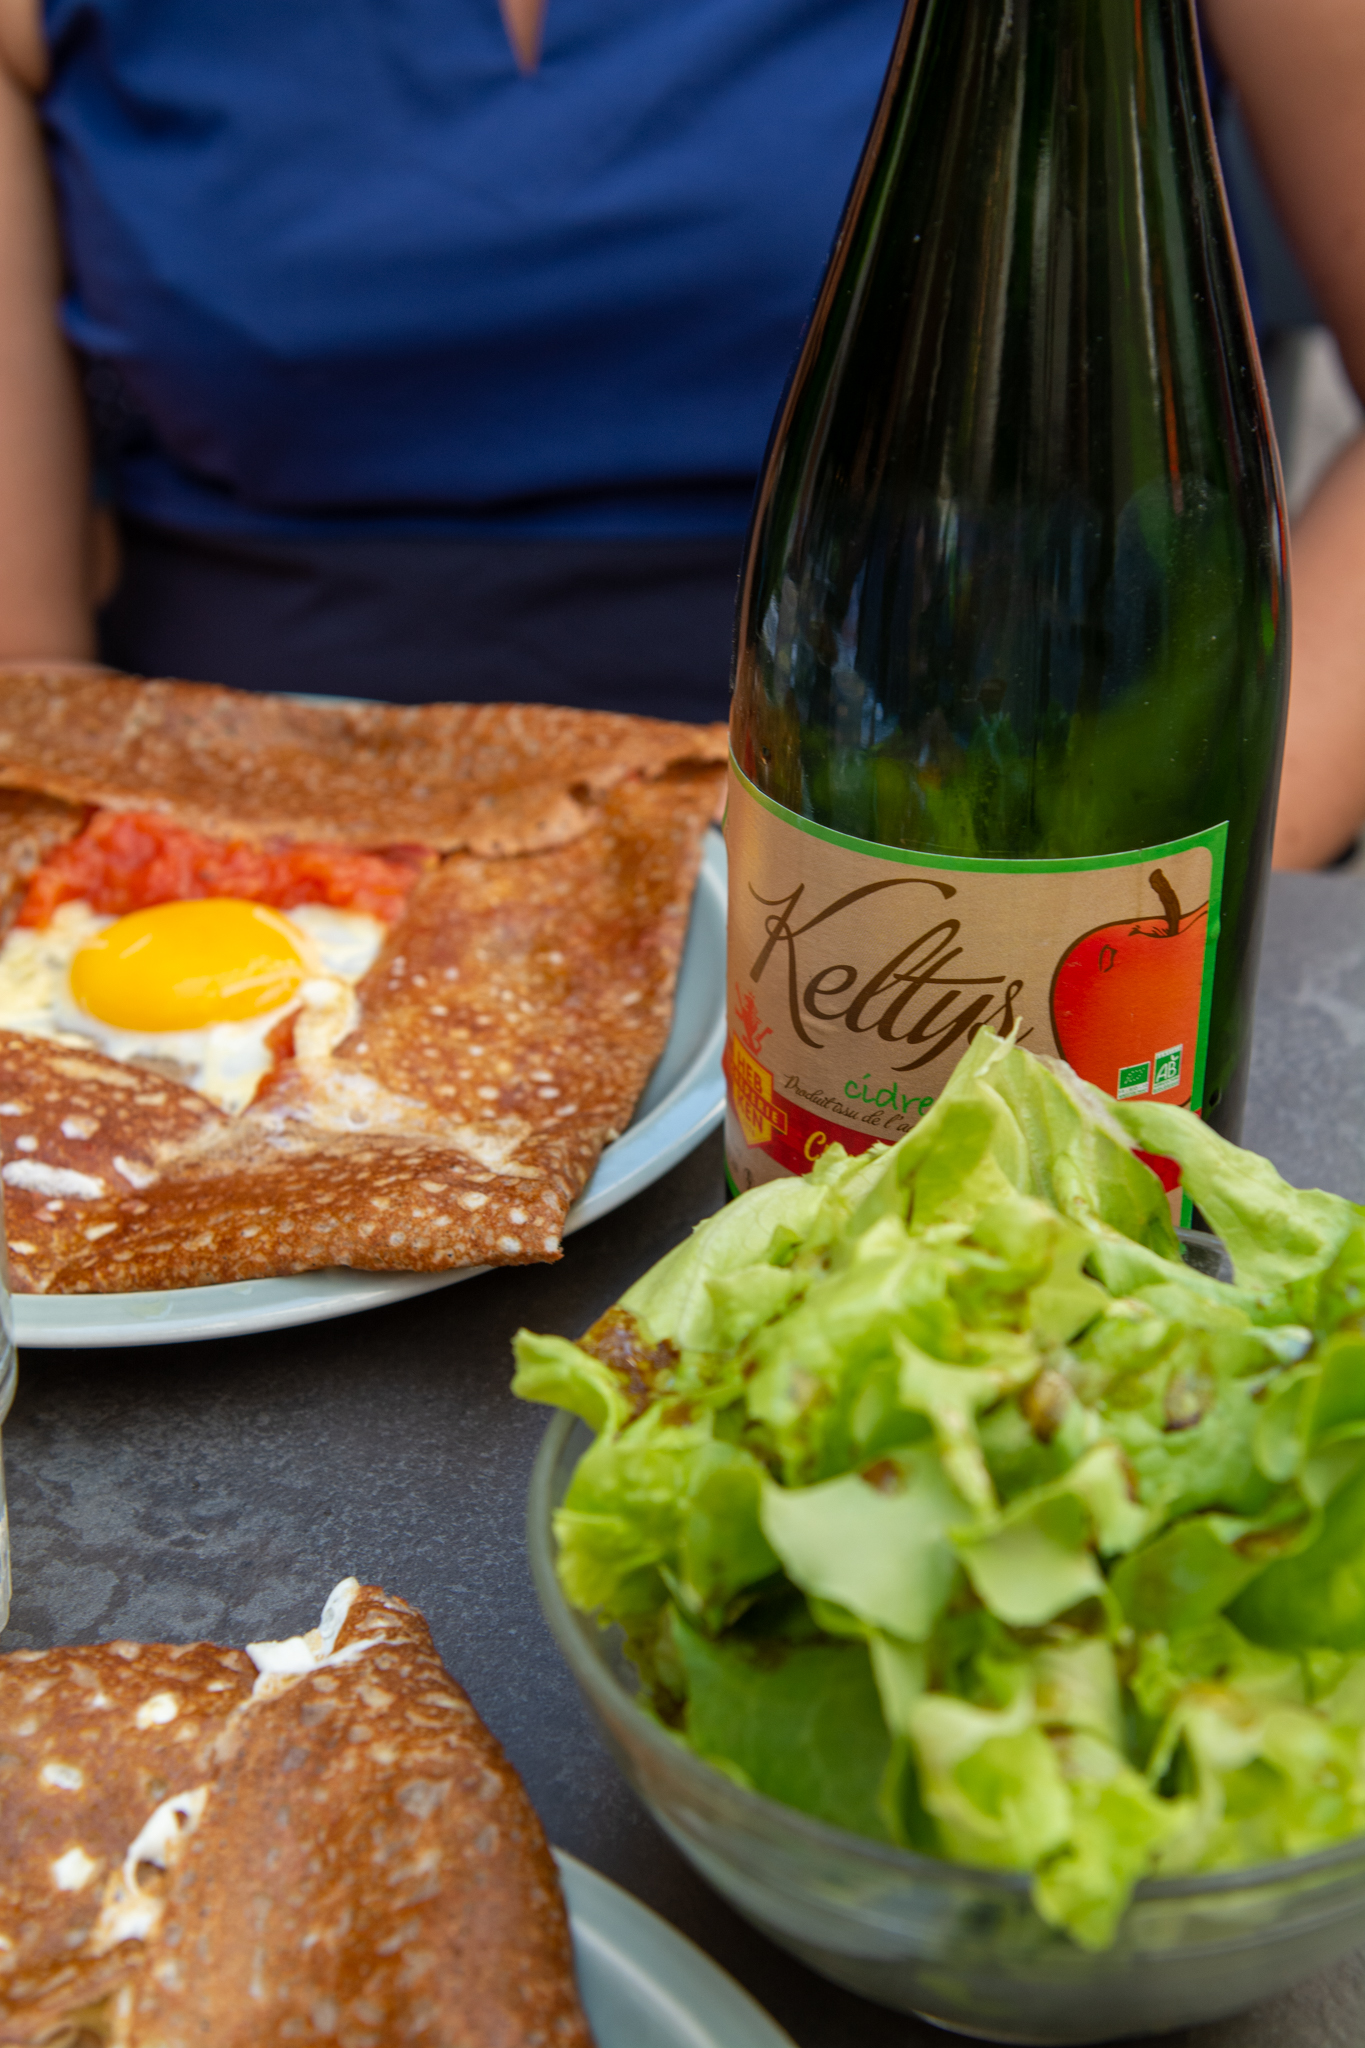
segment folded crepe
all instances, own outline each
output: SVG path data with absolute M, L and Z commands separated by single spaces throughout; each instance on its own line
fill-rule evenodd
M 359 852 L 402 849 L 419 860 L 404 906 L 355 994 L 354 1022 L 319 1052 L 282 1042 L 272 1074 L 246 1109 L 232 1115 L 139 1053 L 117 1060 L 78 1036 L 0 1028 L 0 1143 L 14 1285 L 29 1292 L 120 1292 L 246 1280 L 336 1265 L 426 1271 L 557 1258 L 564 1221 L 606 1142 L 623 1130 L 666 1040 L 692 888 L 722 784 L 725 730 L 549 707 L 331 705 L 80 670 L 0 670 L 0 936 L 39 869 L 97 817 L 152 816 L 229 844 L 275 851 L 305 844 Z
M 536 1816 L 512 1767 L 438 1657 L 422 1617 L 402 1599 L 343 1580 L 309 1636 L 233 1649 L 125 1644 L 0 1655 L 0 2044 L 12 2048 L 236 2048 L 298 2041 L 347 2048 L 592 2048 L 575 1989 L 568 1926 L 554 1866 Z

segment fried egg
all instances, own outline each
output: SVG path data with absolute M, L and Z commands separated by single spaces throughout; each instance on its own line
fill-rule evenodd
M 359 912 L 307 904 L 284 913 L 241 898 L 209 898 L 160 904 L 116 919 L 97 914 L 84 901 L 67 902 L 42 929 L 15 928 L 0 948 L 0 1027 L 96 1049 L 119 1061 L 151 1066 L 191 1087 L 231 1114 L 246 1108 L 275 1061 L 268 1036 L 285 1018 L 294 1017 L 294 1050 L 299 1059 L 323 1059 L 357 1021 L 355 986 L 372 965 L 386 936 L 383 922 Z

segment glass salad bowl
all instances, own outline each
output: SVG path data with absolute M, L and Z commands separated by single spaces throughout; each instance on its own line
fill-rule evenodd
M 1014 2043 L 1098 2043 L 1189 2026 L 1251 2006 L 1319 1970 L 1365 1941 L 1365 1837 L 1307 1856 L 1229 1873 L 1148 1881 L 1138 1887 L 1112 1948 L 1090 1953 L 1043 1923 L 1030 1902 L 1028 1877 L 928 1858 L 835 1828 L 746 1788 L 693 1754 L 637 1702 L 638 1682 L 615 1627 L 603 1629 L 568 1606 L 556 1577 L 553 1514 L 592 1435 L 571 1415 L 559 1415 L 548 1428 L 533 1474 L 528 1513 L 529 1558 L 542 1610 L 607 1742 L 632 1786 L 682 1853 L 751 1923 L 814 1969 L 863 1996 L 976 2038 Z

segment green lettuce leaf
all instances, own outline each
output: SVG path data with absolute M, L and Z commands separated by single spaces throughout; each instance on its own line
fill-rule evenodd
M 818 1178 L 774 1180 L 752 1191 L 746 1201 L 729 1204 L 706 1221 L 622 1296 L 621 1307 L 635 1316 L 651 1342 L 670 1341 L 680 1350 L 720 1351 L 733 1347 L 787 1302 L 798 1283 L 789 1266 L 795 1248 L 816 1235 L 834 1205 L 837 1186 L 836 1166 L 846 1164 L 840 1157 Z
M 747 1450 L 714 1437 L 710 1415 L 693 1424 L 670 1424 L 658 1409 L 649 1411 L 617 1438 L 600 1438 L 581 1458 L 555 1522 L 560 1580 L 571 1603 L 588 1613 L 601 1608 L 621 1620 L 661 1605 L 670 1584 L 690 1613 L 718 1622 L 737 1595 L 766 1578 L 778 1564 L 759 1523 L 765 1469 Z
M 1039 1863 L 1032 1887 L 1033 1900 L 1043 1920 L 1066 1930 L 1082 1947 L 1101 1952 L 1112 1944 L 1133 1884 L 1149 1872 L 1188 1827 L 1183 1807 L 1161 1798 L 1125 1760 L 1118 1747 L 1083 1733 L 1058 1745 L 1070 1807 L 1066 1843 Z
M 1308 1852 L 1365 1831 L 1365 1782 L 1361 1776 L 1358 1731 L 1333 1725 L 1328 1718 L 1294 1703 L 1258 1702 L 1234 1687 L 1196 1686 L 1189 1689 L 1174 1708 L 1162 1740 L 1161 1757 L 1179 1752 L 1189 1779 L 1187 1823 L 1180 1844 L 1179 1862 L 1210 1870 L 1233 1869 Z
M 1268 1293 L 1282 1292 L 1329 1270 L 1359 1222 L 1361 1211 L 1342 1198 L 1319 1191 L 1293 1189 L 1265 1159 L 1235 1147 L 1190 1113 L 1153 1101 L 1135 1100 L 1111 1105 L 1114 1116 L 1141 1149 L 1176 1159 L 1181 1168 L 1182 1184 L 1227 1247 L 1239 1284 Z
M 1105 1596 L 1106 1584 L 1098 1553 L 1113 1555 L 1132 1549 L 1149 1527 L 1150 1515 L 1132 1499 L 1124 1459 L 1115 1445 L 1099 1443 L 1061 1477 L 1016 1499 L 989 1523 L 957 1534 L 956 1549 L 979 1597 L 994 1614 L 1013 1627 L 1034 1629 L 1085 1601 Z
M 1053 1747 L 1034 1719 L 1034 1702 L 1028 1691 L 1022 1690 L 1010 1705 L 997 1711 L 937 1693 L 924 1693 L 909 1711 L 910 1733 L 923 1803 L 937 1824 L 946 1854 L 985 1866 L 1026 1870 L 1065 1843 L 1070 1825 L 1071 1805 Z
M 561 1337 L 538 1335 L 522 1330 L 513 1338 L 517 1369 L 512 1384 L 512 1392 L 520 1398 L 552 1405 L 581 1417 L 598 1435 L 613 1434 L 630 1418 L 630 1402 L 617 1376 L 605 1363 Z
M 787 1488 L 768 1481 L 762 1490 L 762 1530 L 792 1582 L 808 1594 L 835 1603 L 871 1627 L 913 1642 L 926 1637 L 946 1604 L 960 1573 L 948 1532 L 969 1516 L 967 1507 L 930 1449 L 888 1457 L 873 1472 L 847 1475 L 804 1488 Z
M 1086 1224 L 1099 1224 L 1168 1260 L 1178 1260 L 1179 1252 L 1164 1188 L 1147 1166 L 1135 1158 L 1122 1128 L 1112 1121 L 1109 1098 L 1077 1086 L 1069 1071 L 1010 1045 L 992 1063 L 983 1077 L 1011 1111 L 1028 1145 L 1034 1189 L 1060 1213 Z
M 1118 1753 L 1122 1751 L 1125 1739 L 1123 1699 L 1116 1656 L 1112 1644 L 1103 1638 L 1061 1634 L 1037 1647 L 1030 1660 L 1037 1717 L 1046 1730 L 1092 1734 Z
M 1230 1605 L 1231 1620 L 1251 1639 L 1281 1649 L 1320 1646 L 1347 1652 L 1365 1650 L 1365 1471 L 1359 1470 L 1326 1504 L 1314 1539 L 1294 1554 L 1265 1566 Z
M 1139 1631 L 1167 1633 L 1188 1629 L 1223 1611 L 1265 1568 L 1265 1560 L 1244 1543 L 1256 1525 L 1232 1516 L 1201 1513 L 1172 1524 L 1141 1549 L 1118 1562 L 1110 1583 L 1129 1623 Z
M 887 1837 L 878 1797 L 892 1751 L 865 1643 L 790 1645 L 709 1640 L 674 1615 L 672 1632 L 686 1684 L 686 1735 L 696 1753 L 722 1765 L 742 1783 L 830 1823 L 876 1837 Z

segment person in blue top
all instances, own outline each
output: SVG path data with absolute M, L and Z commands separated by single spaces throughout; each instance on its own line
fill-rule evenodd
M 77 579 L 79 507 L 88 496 L 72 380 L 51 321 L 55 257 L 37 153 L 41 133 L 63 259 L 59 326 L 81 372 L 99 484 L 118 518 L 124 564 L 99 647 L 122 666 L 246 685 L 408 697 L 560 698 L 686 716 L 723 716 L 735 577 L 756 467 L 877 98 L 901 0 L 505 0 L 219 0 L 44 0 L 3 0 L 10 78 L 5 147 L 22 167 L 26 193 L 0 201 L 27 244 L 26 350 L 0 399 L 31 447 L 27 488 L 8 483 L 16 527 L 39 515 L 52 530 L 0 601 L 6 651 L 93 652 L 88 600 Z
M 753 478 L 874 105 L 901 9 L 893 0 L 328 0 L 0 0 L 0 658 L 94 656 L 145 672 L 395 698 L 500 697 L 578 702 L 686 716 L 723 716 L 736 570 Z M 1359 0 L 1206 0 L 1204 21 L 1242 105 L 1281 210 L 1358 384 L 1365 388 L 1365 9 Z M 1301 865 L 1331 856 L 1365 815 L 1365 444 L 1339 461 L 1296 530 L 1294 689 L 1280 847 Z

